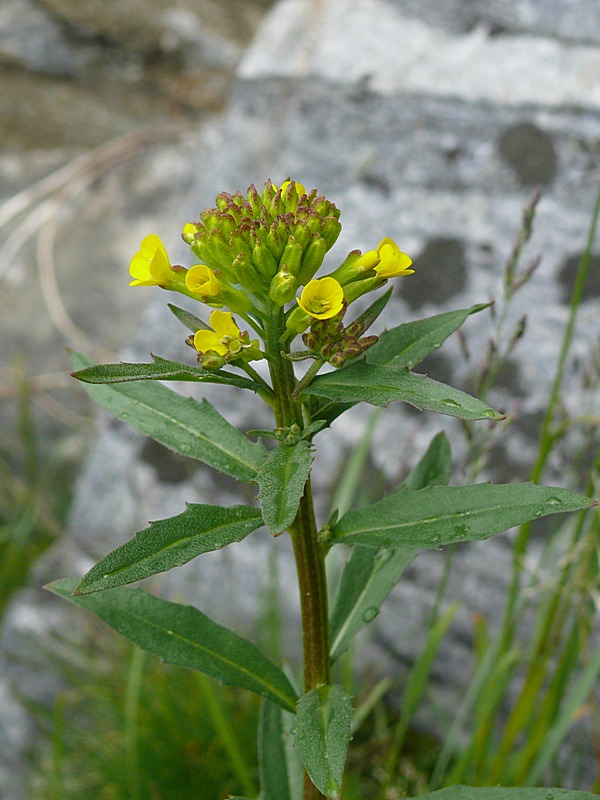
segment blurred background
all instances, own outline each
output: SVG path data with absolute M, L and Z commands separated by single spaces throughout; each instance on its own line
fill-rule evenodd
M 214 708 L 212 686 L 195 679 L 178 697 L 162 671 L 41 591 L 44 581 L 84 571 L 95 560 L 155 518 L 179 512 L 185 500 L 240 502 L 238 488 L 179 459 L 98 413 L 69 374 L 68 346 L 101 361 L 146 360 L 149 352 L 186 361 L 185 335 L 165 309 L 166 295 L 153 289 L 128 289 L 128 262 L 146 233 L 159 233 L 175 261 L 191 264 L 179 236 L 182 225 L 212 203 L 216 193 L 292 177 L 323 192 L 341 208 L 344 230 L 330 262 L 339 263 L 352 248 L 370 249 L 390 235 L 415 259 L 416 273 L 395 289 L 386 325 L 494 299 L 496 311 L 479 313 L 419 370 L 480 395 L 509 414 L 510 425 L 473 434 L 454 422 L 395 407 L 378 423 L 364 410 L 340 420 L 316 466 L 322 512 L 346 479 L 341 465 L 367 442 L 370 482 L 363 492 L 375 497 L 405 475 L 441 426 L 453 440 L 457 479 L 526 480 L 532 473 L 579 267 L 586 246 L 589 263 L 558 407 L 561 430 L 545 468 L 544 481 L 584 489 L 593 473 L 598 444 L 600 253 L 586 244 L 600 175 L 600 11 L 595 0 L 357 0 L 2 0 L 0 11 L 0 562 L 0 794 L 1 798 L 188 798 L 198 778 L 197 796 L 210 800 L 232 790 L 252 795 L 256 767 L 241 757 L 251 742 L 256 708 L 225 693 Z M 271 560 L 270 541 L 261 538 L 235 555 L 225 552 L 154 585 L 164 595 L 196 602 L 224 623 L 252 629 L 264 648 L 294 656 L 299 643 L 264 635 L 275 603 L 281 620 L 296 613 L 296 598 L 276 591 L 288 581 L 289 562 Z M 441 736 L 470 670 L 475 614 L 493 622 L 510 577 L 510 538 L 458 554 L 444 602 L 461 601 L 444 646 L 444 668 L 432 668 L 434 701 L 414 725 L 426 736 Z M 432 553 L 410 571 L 406 594 L 392 597 L 367 653 L 357 653 L 352 667 L 366 681 L 405 675 L 418 658 L 435 588 L 448 570 L 445 553 Z M 153 774 L 121 765 L 135 675 L 143 675 L 138 756 Z M 506 274 L 527 206 L 539 189 L 534 230 L 518 262 L 522 282 L 506 292 Z M 207 393 L 231 421 L 247 429 L 269 424 L 236 396 Z M 171 725 L 163 710 L 183 708 L 193 696 L 184 731 L 168 753 L 156 747 L 156 727 Z M 427 787 L 426 767 L 410 755 L 400 792 Z M 587 576 L 582 590 L 587 621 L 596 601 L 596 576 Z M 593 786 L 594 756 L 586 750 L 577 768 Z M 185 764 L 185 777 L 169 784 L 174 758 Z M 226 718 L 234 719 L 240 742 L 221 726 Z M 231 597 L 232 585 L 243 588 L 243 601 Z M 258 568 L 269 562 L 269 587 Z

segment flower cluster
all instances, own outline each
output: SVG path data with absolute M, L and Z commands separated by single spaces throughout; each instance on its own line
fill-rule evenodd
M 243 364 L 263 357 L 258 339 L 252 339 L 247 331 L 241 332 L 231 314 L 237 314 L 262 337 L 268 319 L 277 308 L 282 310 L 288 339 L 307 330 L 305 343 L 314 356 L 340 367 L 349 358 L 359 356 L 375 338 L 360 339 L 360 334 L 342 326 L 341 320 L 349 304 L 364 294 L 382 286 L 391 278 L 412 273 L 411 260 L 391 239 L 383 239 L 376 249 L 366 252 L 352 251 L 338 268 L 323 278 L 315 278 L 326 254 L 338 238 L 341 228 L 337 207 L 315 190 L 308 192 L 302 184 L 288 180 L 278 187 L 268 180 L 260 194 L 253 184 L 245 195 L 222 193 L 216 197 L 216 206 L 201 213 L 198 221 L 187 223 L 183 230 L 183 238 L 200 262 L 189 268 L 171 264 L 161 240 L 155 235 L 146 236 L 130 265 L 131 285 L 140 286 L 156 285 L 188 295 L 215 309 L 210 316 L 211 330 L 200 329 L 191 340 L 204 368 L 218 369 L 227 363 Z

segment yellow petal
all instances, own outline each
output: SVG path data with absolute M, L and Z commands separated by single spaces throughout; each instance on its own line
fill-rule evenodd
M 411 259 L 407 254 L 400 250 L 398 246 L 393 240 L 386 238 L 381 241 L 378 247 L 378 252 L 380 256 L 380 262 L 374 268 L 379 278 L 386 279 L 403 275 L 413 274 L 414 270 L 408 268 L 413 264 Z
M 186 274 L 186 287 L 191 291 L 200 295 L 215 297 L 219 292 L 221 287 L 219 282 L 212 270 L 207 265 L 199 264 L 190 268 Z
M 196 332 L 194 339 L 194 347 L 200 352 L 205 353 L 211 350 L 216 352 L 220 355 L 224 355 L 229 351 L 226 345 L 222 343 L 220 335 L 214 331 L 200 330 Z
M 240 335 L 240 330 L 233 320 L 233 316 L 231 312 L 227 312 L 216 310 L 211 313 L 210 320 L 210 325 L 219 336 L 219 338 L 228 337 L 232 339 L 238 338 Z
M 340 284 L 334 278 L 328 277 L 310 281 L 304 288 L 302 292 L 301 297 L 297 299 L 298 304 L 305 313 L 316 319 L 327 319 L 333 317 L 342 310 L 344 295 L 343 290 Z

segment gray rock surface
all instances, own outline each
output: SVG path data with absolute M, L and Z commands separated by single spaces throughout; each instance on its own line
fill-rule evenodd
M 527 332 L 490 401 L 519 415 L 479 478 L 525 479 L 533 459 L 540 414 L 544 410 L 568 310 L 568 285 L 584 243 L 599 177 L 600 123 L 600 24 L 596 4 L 546 1 L 506 3 L 414 0 L 281 0 L 274 5 L 241 61 L 224 114 L 204 121 L 199 132 L 174 133 L 167 143 L 154 143 L 116 176 L 101 181 L 84 205 L 74 196 L 61 271 L 65 300 L 79 328 L 104 348 L 117 351 L 126 331 L 125 357 L 145 360 L 149 351 L 184 360 L 189 357 L 180 328 L 165 308 L 165 296 L 158 292 L 143 314 L 147 292 L 124 291 L 127 259 L 145 232 L 157 231 L 175 255 L 179 226 L 213 201 L 215 193 L 291 176 L 322 191 L 342 209 L 343 233 L 330 258 L 333 265 L 354 247 L 369 249 L 389 235 L 415 257 L 416 274 L 401 282 L 390 304 L 385 325 L 500 297 L 503 269 L 524 205 L 534 184 L 543 187 L 534 234 L 524 261 L 541 251 L 542 265 L 512 302 L 505 325 L 508 332 L 527 314 Z M 184 502 L 245 502 L 237 487 L 205 469 L 193 469 L 100 414 L 99 432 L 80 475 L 68 535 L 38 567 L 30 589 L 17 599 L 5 624 L 4 653 L 20 648 L 26 621 L 42 607 L 51 624 L 77 625 L 77 613 L 40 593 L 39 584 L 63 574 L 81 574 L 95 560 L 153 519 L 180 512 Z M 458 550 L 447 599 L 460 599 L 461 607 L 435 676 L 438 703 L 450 710 L 468 682 L 473 613 L 497 622 L 511 556 L 508 536 Z M 260 597 L 263 569 L 273 542 L 260 532 L 240 545 L 206 556 L 151 583 L 160 593 L 195 603 L 221 622 L 251 633 L 256 609 L 247 599 Z M 422 553 L 372 629 L 375 640 L 358 660 L 364 673 L 404 672 L 418 652 L 434 592 L 443 569 L 444 553 Z M 468 450 L 458 424 L 397 405 L 385 412 L 376 431 L 370 472 L 385 485 L 398 480 L 417 461 L 435 431 L 444 428 L 452 439 L 457 466 L 456 483 L 468 477 Z M 598 413 L 598 385 L 585 388 L 582 376 L 598 345 L 599 291 L 593 282 L 581 309 L 564 401 L 568 414 Z M 433 376 L 468 389 L 494 327 L 488 311 L 470 318 L 464 329 L 471 358 L 467 361 L 455 336 L 424 367 Z M 335 423 L 315 462 L 318 507 L 323 516 L 341 464 L 360 437 L 368 413 L 355 409 Z M 203 393 L 242 430 L 269 425 L 247 398 L 215 388 Z M 576 438 L 553 456 L 545 481 L 566 482 Z M 47 1 L 46 6 L 83 31 L 82 5 Z M 0 749 L 10 766 L 22 750 L 25 728 L 16 725 Z M 293 585 L 291 557 L 283 538 L 278 541 L 281 587 Z M 104 266 L 79 276 L 82 254 L 90 243 Z M 6 657 L 0 682 L 4 694 L 21 675 Z M 282 591 L 284 613 L 297 615 L 296 594 Z M 295 636 L 285 646 L 292 657 L 299 649 Z M 106 302 L 111 325 L 98 324 Z M 113 329 L 112 316 L 126 319 Z

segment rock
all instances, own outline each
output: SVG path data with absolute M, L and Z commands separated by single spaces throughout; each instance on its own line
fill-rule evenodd
M 503 271 L 532 181 L 545 183 L 532 241 L 526 249 L 524 264 L 541 250 L 543 262 L 529 283 L 515 296 L 506 320 L 507 336 L 526 314 L 527 330 L 490 400 L 500 408 L 513 409 L 517 398 L 520 418 L 503 440 L 479 479 L 525 479 L 535 456 L 535 428 L 544 409 L 568 313 L 564 287 L 567 264 L 584 245 L 597 186 L 600 90 L 595 26 L 575 37 L 556 3 L 543 23 L 535 24 L 536 3 L 520 2 L 513 21 L 503 16 L 503 4 L 410 2 L 283 0 L 275 5 L 243 58 L 224 117 L 185 139 L 183 154 L 173 145 L 155 175 L 152 156 L 124 175 L 136 211 L 134 247 L 145 232 L 156 231 L 171 243 L 181 224 L 212 203 L 215 193 L 291 176 L 322 191 L 342 209 L 343 233 L 328 262 L 335 266 L 351 248 L 371 249 L 385 236 L 393 236 L 415 259 L 417 274 L 400 281 L 389 306 L 386 326 L 501 296 Z M 170 460 L 131 431 L 101 415 L 101 429 L 79 479 L 67 538 L 37 567 L 37 584 L 70 570 L 74 575 L 153 519 L 181 512 L 184 502 L 248 502 L 250 497 L 215 474 Z M 435 673 L 437 701 L 451 714 L 469 676 L 473 614 L 481 614 L 497 625 L 510 569 L 510 537 L 459 548 L 447 597 L 462 604 Z M 191 601 L 223 623 L 252 634 L 264 565 L 273 544 L 260 532 L 239 545 L 197 560 L 151 583 L 165 595 Z M 404 674 L 418 653 L 445 557 L 434 551 L 421 554 L 373 627 L 374 641 L 359 660 L 361 669 Z M 75 236 L 66 274 L 74 316 L 96 338 L 117 347 L 92 312 L 106 300 L 126 266 L 124 234 L 85 207 L 81 241 Z M 459 483 L 470 463 L 467 443 L 453 419 L 415 413 L 399 403 L 388 410 L 376 430 L 369 470 L 385 487 L 402 478 L 424 451 L 432 435 L 443 427 L 452 438 Z M 145 360 L 150 350 L 166 357 L 189 358 L 179 326 L 165 309 L 165 296 L 159 292 L 140 323 L 138 307 L 128 314 L 129 297 L 108 298 L 111 317 L 130 316 L 125 357 Z M 342 464 L 359 440 L 368 415 L 355 408 L 316 438 L 315 480 L 320 519 L 326 519 L 329 494 Z M 471 317 L 464 327 L 469 361 L 454 336 L 427 369 L 468 390 L 494 326 L 487 311 Z M 579 367 L 597 345 L 598 296 L 595 290 L 582 307 L 563 403 L 573 417 L 599 398 L 597 385 L 586 388 Z M 270 425 L 249 399 L 215 386 L 203 393 L 241 430 Z M 95 252 L 108 240 L 110 268 L 92 299 L 78 286 L 77 255 L 89 240 Z M 289 548 L 282 537 L 279 541 L 283 609 L 297 625 L 297 603 Z M 30 593 L 15 601 L 4 636 L 17 643 L 22 608 L 36 608 L 40 597 Z M 544 479 L 550 483 L 567 481 L 573 452 L 558 449 Z M 45 603 L 73 626 L 78 615 L 52 598 Z M 169 184 L 170 166 L 186 197 L 155 189 Z M 291 636 L 284 649 L 293 656 L 299 645 Z M 580 20 L 593 12 L 593 3 L 582 3 Z M 104 203 L 119 195 L 107 190 Z

